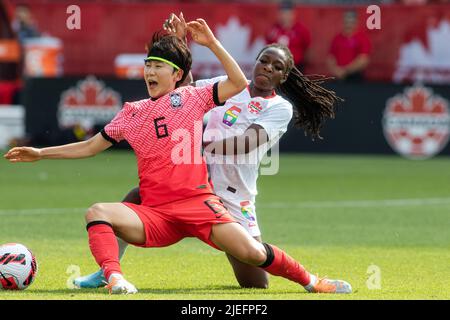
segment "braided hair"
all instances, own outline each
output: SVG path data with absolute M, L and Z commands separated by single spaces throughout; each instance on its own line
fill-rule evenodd
M 279 94 L 291 102 L 294 107 L 294 123 L 296 127 L 304 129 L 306 135 L 310 135 L 313 141 L 315 138 L 322 139 L 320 132 L 327 118 L 333 119 L 335 116 L 335 110 L 337 103 L 345 101 L 337 96 L 335 92 L 324 88 L 320 85 L 325 81 L 331 79 L 318 75 L 304 75 L 295 67 L 293 56 L 288 47 L 281 44 L 271 44 L 264 47 L 259 53 L 257 59 L 266 49 L 273 48 L 282 50 L 288 58 L 288 64 L 286 72 L 288 75 L 286 81 L 282 82 L 275 90 Z

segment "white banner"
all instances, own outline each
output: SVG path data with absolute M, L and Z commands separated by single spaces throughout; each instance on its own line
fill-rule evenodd
M 11 140 L 16 139 L 23 138 L 25 134 L 25 107 L 18 105 L 0 105 L 0 150 L 8 147 Z

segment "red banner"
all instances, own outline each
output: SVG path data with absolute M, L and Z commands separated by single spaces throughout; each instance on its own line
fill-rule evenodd
M 63 68 L 65 75 L 91 74 L 104 75 L 114 75 L 116 58 L 122 54 L 145 54 L 144 46 L 154 31 L 160 29 L 163 22 L 171 12 L 183 12 L 187 20 L 201 17 L 206 19 L 219 39 L 245 70 L 249 74 L 257 52 L 264 44 L 264 36 L 273 23 L 277 21 L 277 4 L 217 3 L 198 4 L 178 3 L 91 3 L 81 2 L 77 5 L 81 8 L 81 30 L 71 30 L 65 25 L 70 14 L 65 11 L 74 1 L 59 1 L 55 3 L 41 0 L 25 1 L 19 3 L 28 3 L 41 31 L 62 40 L 64 61 Z M 367 30 L 366 21 L 370 15 L 363 6 L 353 7 L 358 11 L 360 28 L 365 30 L 372 43 L 372 49 L 370 64 L 367 70 L 367 77 L 372 80 L 393 80 L 398 81 L 423 79 L 435 82 L 450 82 L 450 4 L 443 5 L 413 6 L 391 5 L 381 6 L 381 30 Z M 307 53 L 306 73 L 328 74 L 325 62 L 332 38 L 341 30 L 344 7 L 316 6 L 298 6 L 296 10 L 297 16 L 311 32 L 313 42 Z M 215 75 L 221 71 L 214 58 L 203 48 L 192 46 L 195 74 L 206 76 Z M 13 4 L 20 1 L 11 0 Z

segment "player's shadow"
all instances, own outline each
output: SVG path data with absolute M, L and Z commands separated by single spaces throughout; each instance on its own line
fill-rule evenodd
M 224 295 L 228 294 L 237 295 L 249 295 L 253 294 L 262 295 L 290 294 L 308 293 L 303 290 L 276 290 L 251 288 L 242 288 L 238 286 L 222 285 L 210 285 L 210 286 L 190 288 L 159 288 L 155 289 L 149 288 L 142 288 L 138 289 L 140 293 L 149 294 L 163 295 L 180 294 L 190 294 L 210 296 L 213 295 Z
M 289 294 L 302 294 L 307 292 L 303 290 L 282 290 L 260 289 L 254 289 L 242 288 L 238 286 L 226 285 L 209 285 L 211 286 L 200 287 L 168 288 L 138 288 L 138 298 L 139 293 L 144 294 L 164 295 L 185 294 L 206 295 L 204 296 L 233 294 L 234 295 L 247 295 L 251 294 L 264 295 Z M 102 294 L 109 295 L 108 291 L 102 287 L 97 289 L 67 289 L 45 290 L 37 289 L 32 291 L 37 294 L 60 294 L 75 298 L 90 295 L 95 295 Z

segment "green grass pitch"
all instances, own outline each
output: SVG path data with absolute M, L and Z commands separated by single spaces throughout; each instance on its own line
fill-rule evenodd
M 133 296 L 108 296 L 106 289 L 86 290 L 69 289 L 70 280 L 79 270 L 83 275 L 99 269 L 89 251 L 84 220 L 85 209 L 95 202 L 118 202 L 137 183 L 135 159 L 130 152 L 108 152 L 91 159 L 67 161 L 44 161 L 32 164 L 10 164 L 4 160 L 0 161 L 0 243 L 13 242 L 23 243 L 35 253 L 40 268 L 35 282 L 24 292 L 0 291 L 0 300 L 7 299 L 290 299 L 450 299 L 450 157 L 440 157 L 426 161 L 411 161 L 392 156 L 282 155 L 278 175 L 260 177 L 257 210 L 264 240 L 282 247 L 312 272 L 348 280 L 353 285 L 354 293 L 346 296 L 308 294 L 302 287 L 278 277 L 270 277 L 270 288 L 266 290 L 240 289 L 223 254 L 194 239 L 186 239 L 169 248 L 146 249 L 130 247 L 123 262 L 123 269 L 128 279 L 138 287 L 139 293 Z

